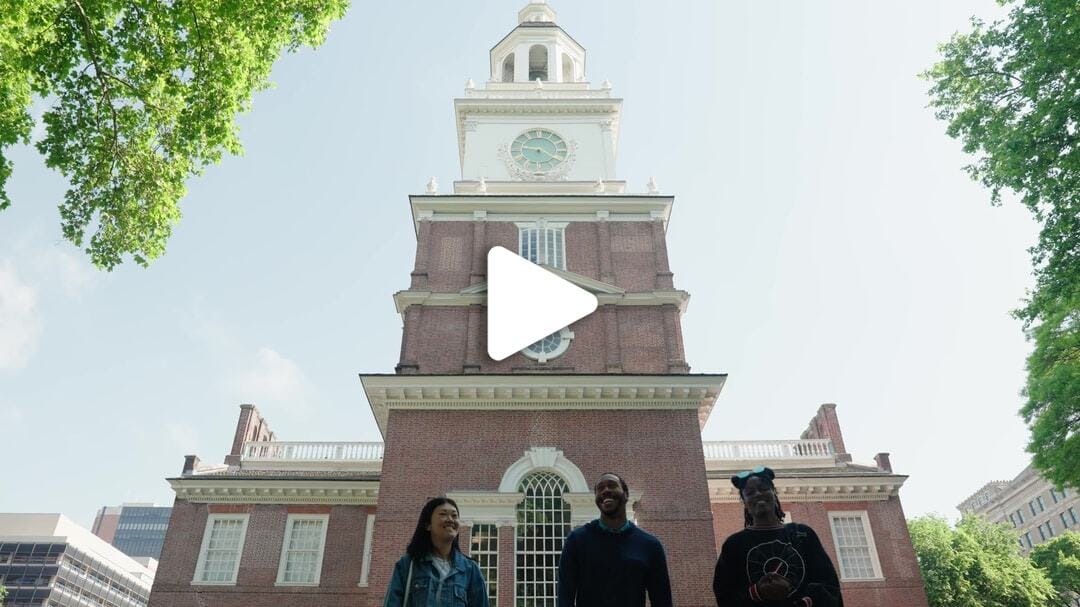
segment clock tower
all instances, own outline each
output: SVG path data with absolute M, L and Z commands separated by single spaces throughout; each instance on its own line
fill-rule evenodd
M 497 606 L 555 605 L 556 572 L 563 539 L 573 528 L 599 516 L 590 487 L 603 472 L 617 472 L 630 484 L 630 517 L 665 544 L 676 605 L 706 606 L 713 603 L 709 586 L 716 550 L 700 431 L 724 383 L 725 375 L 691 373 L 684 354 L 681 324 L 690 296 L 675 286 L 666 248 L 666 230 L 675 198 L 659 193 L 651 179 L 642 192 L 631 192 L 614 171 L 622 104 L 607 81 L 597 86 L 587 80 L 585 48 L 558 25 L 556 12 L 543 1 L 532 1 L 518 13 L 518 24 L 490 49 L 488 81 L 479 86 L 470 79 L 454 105 L 461 178 L 444 194 L 432 178 L 425 193 L 408 197 L 418 245 L 408 287 L 393 296 L 403 323 L 401 350 L 394 374 L 362 374 L 363 388 L 385 440 L 371 563 L 371 596 L 381 596 L 427 497 L 446 494 L 458 501 L 465 530 L 461 547 L 478 560 Z M 498 362 L 486 355 L 486 256 L 493 246 L 503 246 L 596 295 L 599 305 L 594 313 Z

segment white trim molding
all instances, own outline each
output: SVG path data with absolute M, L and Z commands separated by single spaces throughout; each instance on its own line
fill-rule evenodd
M 522 480 L 531 473 L 539 471 L 553 471 L 566 481 L 571 493 L 591 492 L 591 488 L 578 467 L 563 455 L 563 451 L 553 447 L 530 447 L 520 459 L 506 469 L 498 487 L 500 492 L 516 492 Z
M 870 517 L 866 511 L 828 511 L 828 515 L 830 526 L 830 530 L 837 556 L 838 573 L 842 582 L 879 582 L 885 579 L 883 575 L 870 523 Z M 873 577 L 866 577 L 854 578 L 845 576 L 841 552 L 835 525 L 835 518 L 854 517 L 860 519 L 867 544 L 873 572 Z
M 379 481 L 308 479 L 270 480 L 254 478 L 216 478 L 203 476 L 168 479 L 169 484 L 176 494 L 177 499 L 195 503 L 280 504 L 377 505 Z
M 697 411 L 700 425 L 704 424 L 726 380 L 726 375 L 689 374 L 679 375 L 519 375 L 360 375 L 362 385 L 380 430 L 385 437 L 390 410 L 630 410 L 679 410 L 688 409 Z
M 812 502 L 855 502 L 884 501 L 892 497 L 898 497 L 898 491 L 908 477 L 900 475 L 851 476 L 820 476 L 812 478 L 786 477 L 775 479 L 777 493 L 783 503 Z M 738 493 L 728 477 L 708 480 L 711 503 L 737 503 L 741 501 Z
M 319 586 L 329 520 L 329 514 L 289 514 L 287 517 L 279 562 L 278 573 L 275 586 L 298 586 L 315 587 Z M 284 578 L 288 563 L 289 543 L 293 525 L 298 522 L 321 521 L 319 545 L 316 557 L 314 576 L 314 580 L 310 582 L 286 582 Z
M 210 514 L 207 519 L 195 569 L 192 585 L 235 586 L 237 582 L 238 573 L 242 559 L 249 519 L 249 513 L 241 514 Z M 237 554 L 230 579 L 225 581 L 206 581 L 199 579 L 204 575 L 210 539 L 215 521 L 242 521 L 238 545 L 236 549 Z
M 376 514 L 368 512 L 365 517 L 365 525 L 364 546 L 362 556 L 362 562 L 360 580 L 358 586 L 363 587 L 367 587 L 370 573 L 373 537 L 375 518 Z
M 662 220 L 666 229 L 674 201 L 674 196 L 611 194 L 489 194 L 409 195 L 416 233 L 419 234 L 420 220 L 443 221 L 476 221 L 475 211 L 486 212 L 484 222 L 500 222 L 534 221 L 543 217 L 553 221 L 582 222 L 609 221 L 645 221 Z

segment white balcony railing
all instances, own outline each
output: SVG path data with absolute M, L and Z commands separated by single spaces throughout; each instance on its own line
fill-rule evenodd
M 830 439 L 805 439 L 801 440 L 743 441 L 703 441 L 705 460 L 760 460 L 765 461 L 814 459 L 831 458 L 835 453 Z
M 304 442 L 262 441 L 260 442 L 245 442 L 241 456 L 241 462 L 280 463 L 357 462 L 379 462 L 383 456 L 383 442 Z

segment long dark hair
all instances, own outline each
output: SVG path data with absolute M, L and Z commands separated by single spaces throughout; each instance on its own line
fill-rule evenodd
M 407 547 L 406 551 L 413 561 L 418 561 L 433 552 L 434 548 L 428 527 L 431 523 L 431 519 L 435 509 L 444 504 L 450 504 L 461 513 L 455 501 L 447 497 L 436 497 L 428 500 L 421 510 L 415 531 Z M 457 536 L 452 542 L 451 554 L 455 551 L 460 551 Z

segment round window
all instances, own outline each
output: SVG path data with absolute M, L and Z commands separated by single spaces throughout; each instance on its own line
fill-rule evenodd
M 574 338 L 574 333 L 567 328 L 564 328 L 559 331 L 553 333 L 541 339 L 522 350 L 523 354 L 542 363 L 561 355 L 568 349 L 570 341 Z

